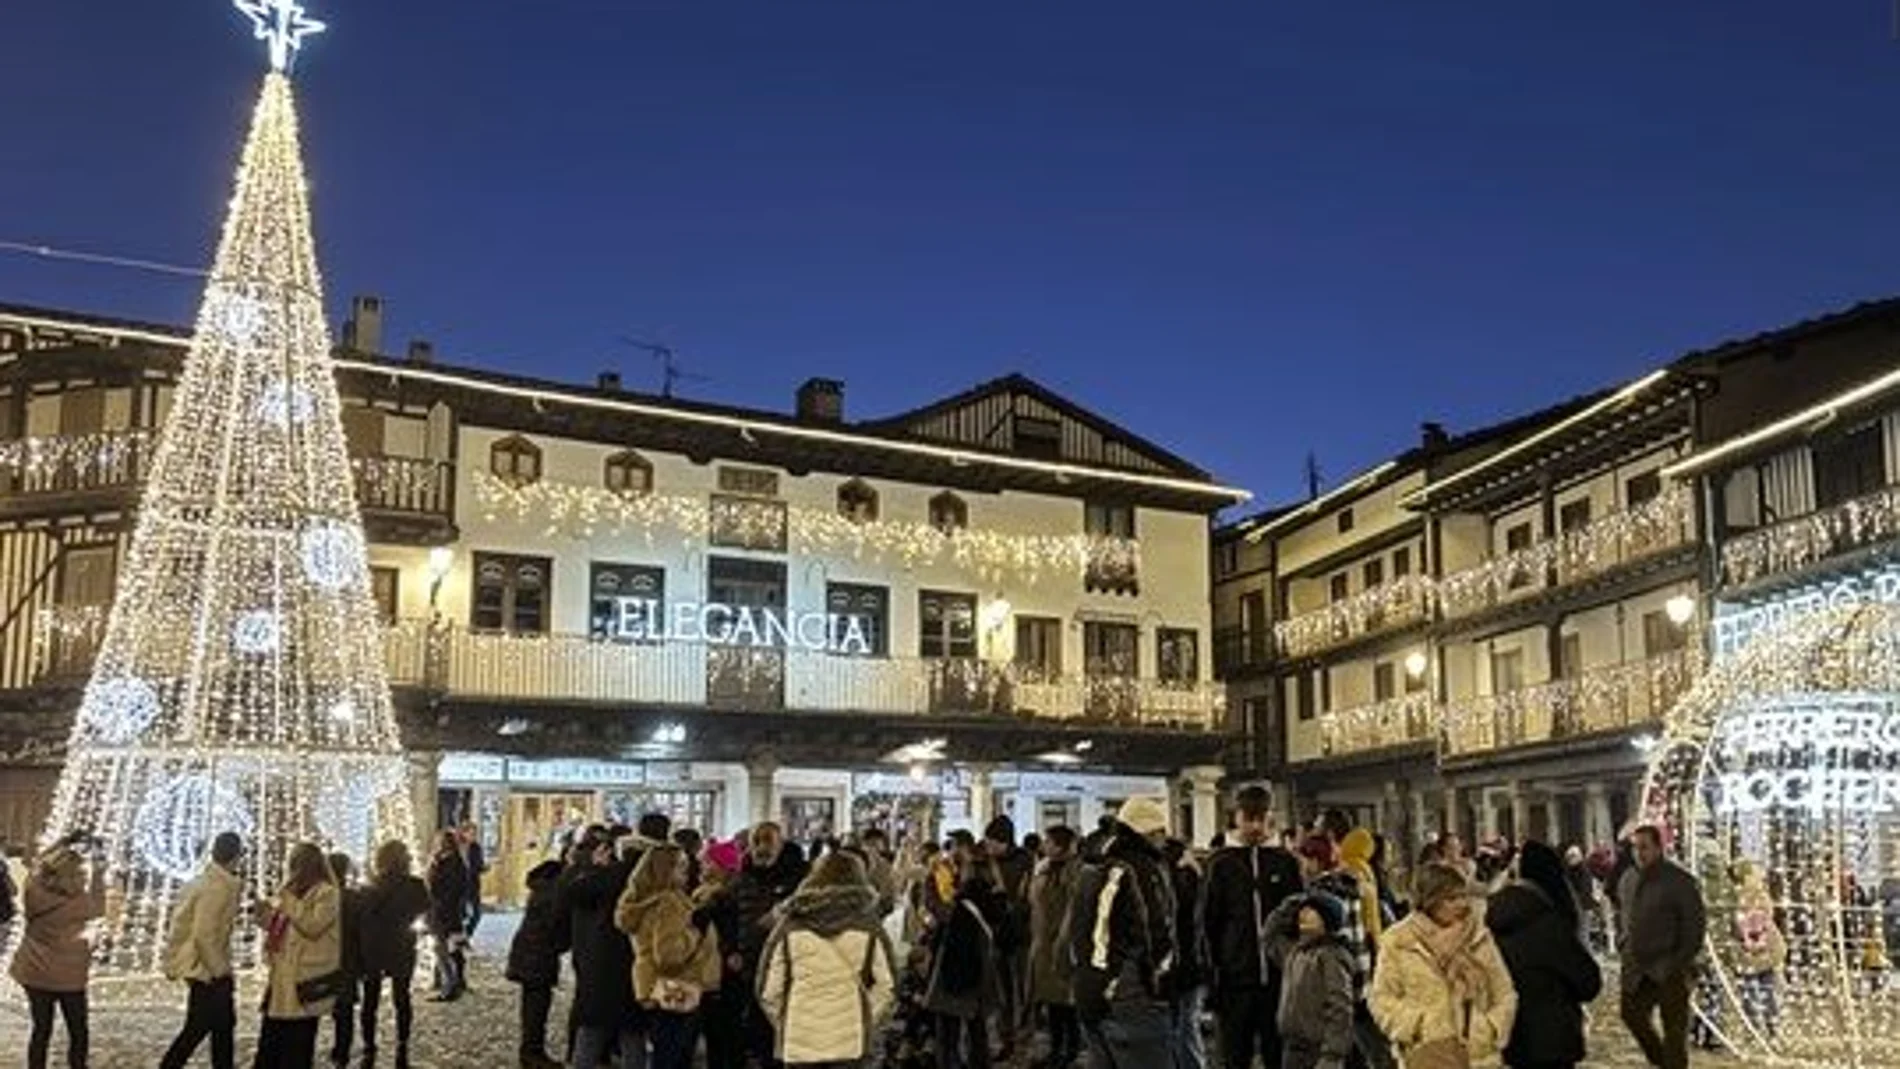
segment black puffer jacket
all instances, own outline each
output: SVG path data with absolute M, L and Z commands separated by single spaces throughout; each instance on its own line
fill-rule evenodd
M 1575 919 L 1554 905 L 1545 892 L 1530 883 L 1517 881 L 1490 897 L 1484 917 L 1499 947 L 1517 992 L 1517 1012 L 1511 1036 L 1504 1052 L 1509 1065 L 1577 1064 L 1585 1057 L 1583 1007 L 1601 994 L 1602 978 L 1598 964 L 1580 939 Z
M 1164 1001 L 1169 998 L 1177 953 L 1175 934 L 1176 912 L 1172 880 L 1158 848 L 1126 826 L 1118 826 L 1100 864 L 1089 866 L 1080 879 L 1071 927 L 1072 949 L 1075 963 L 1074 984 L 1078 1013 L 1085 1021 L 1100 1021 L 1111 1013 L 1115 1002 Z
M 747 975 L 755 975 L 758 961 L 775 922 L 772 912 L 795 892 L 809 870 L 801 849 L 794 843 L 786 842 L 772 866 L 760 866 L 748 855 L 731 891 L 738 919 L 737 946 L 744 960 Z
M 560 898 L 568 913 L 573 970 L 575 977 L 574 1014 L 579 1025 L 606 1027 L 637 1024 L 642 1019 L 632 989 L 633 952 L 630 940 L 615 927 L 615 908 L 638 857 L 629 855 L 598 866 L 586 860 L 570 866 L 560 880 Z
M 1282 902 L 1303 889 L 1298 862 L 1289 852 L 1276 846 L 1232 846 L 1214 853 L 1207 867 L 1202 918 L 1214 986 L 1231 991 L 1274 988 L 1279 975 L 1259 937 L 1259 928 Z
M 529 873 L 526 881 L 529 894 L 523 918 L 511 942 L 507 961 L 506 976 L 510 981 L 532 988 L 552 988 L 558 983 L 560 956 L 567 950 L 570 936 L 569 921 L 560 898 L 559 883 L 562 870 L 559 862 L 544 862 Z
M 422 880 L 412 875 L 402 875 L 385 880 L 379 879 L 363 887 L 360 934 L 357 941 L 365 974 L 405 977 L 415 972 L 417 960 L 415 921 L 429 911 L 431 903 L 428 889 Z

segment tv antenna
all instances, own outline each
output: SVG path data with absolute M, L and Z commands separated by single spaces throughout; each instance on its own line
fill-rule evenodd
M 1309 500 L 1315 499 L 1320 496 L 1324 483 L 1323 476 L 1316 453 L 1310 452 L 1305 457 L 1303 473 Z
M 622 343 L 647 352 L 660 362 L 661 374 L 661 397 L 671 399 L 677 386 L 680 382 L 711 382 L 710 376 L 689 371 L 678 362 L 676 351 L 670 346 L 628 336 L 621 336 Z

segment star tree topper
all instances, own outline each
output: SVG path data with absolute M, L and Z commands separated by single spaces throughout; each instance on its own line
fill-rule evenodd
M 326 23 L 306 17 L 304 6 L 296 0 L 234 0 L 235 7 L 252 20 L 255 39 L 267 41 L 273 70 L 281 73 L 286 71 L 294 54 L 302 47 L 302 38 L 324 32 Z

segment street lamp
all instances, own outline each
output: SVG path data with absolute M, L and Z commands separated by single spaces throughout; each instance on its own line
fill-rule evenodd
M 1423 677 L 1428 667 L 1428 658 L 1424 652 L 1415 650 L 1404 659 L 1404 669 L 1409 677 L 1416 680 Z
M 438 617 L 437 609 L 440 590 L 453 561 L 453 551 L 449 546 L 432 546 L 428 554 L 427 569 L 430 580 L 429 595 L 429 604 L 432 621 Z
M 1695 598 L 1687 594 L 1678 594 L 1665 601 L 1664 611 L 1668 619 L 1675 625 L 1679 627 L 1687 625 L 1697 613 L 1697 603 Z

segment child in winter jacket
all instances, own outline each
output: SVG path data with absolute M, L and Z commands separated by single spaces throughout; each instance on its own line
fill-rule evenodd
M 1339 936 L 1352 906 L 1322 891 L 1287 898 L 1266 920 L 1266 952 L 1281 971 L 1282 982 L 1276 1020 L 1283 1044 L 1282 1069 L 1343 1069 L 1354 1048 L 1354 997 L 1351 953 Z

